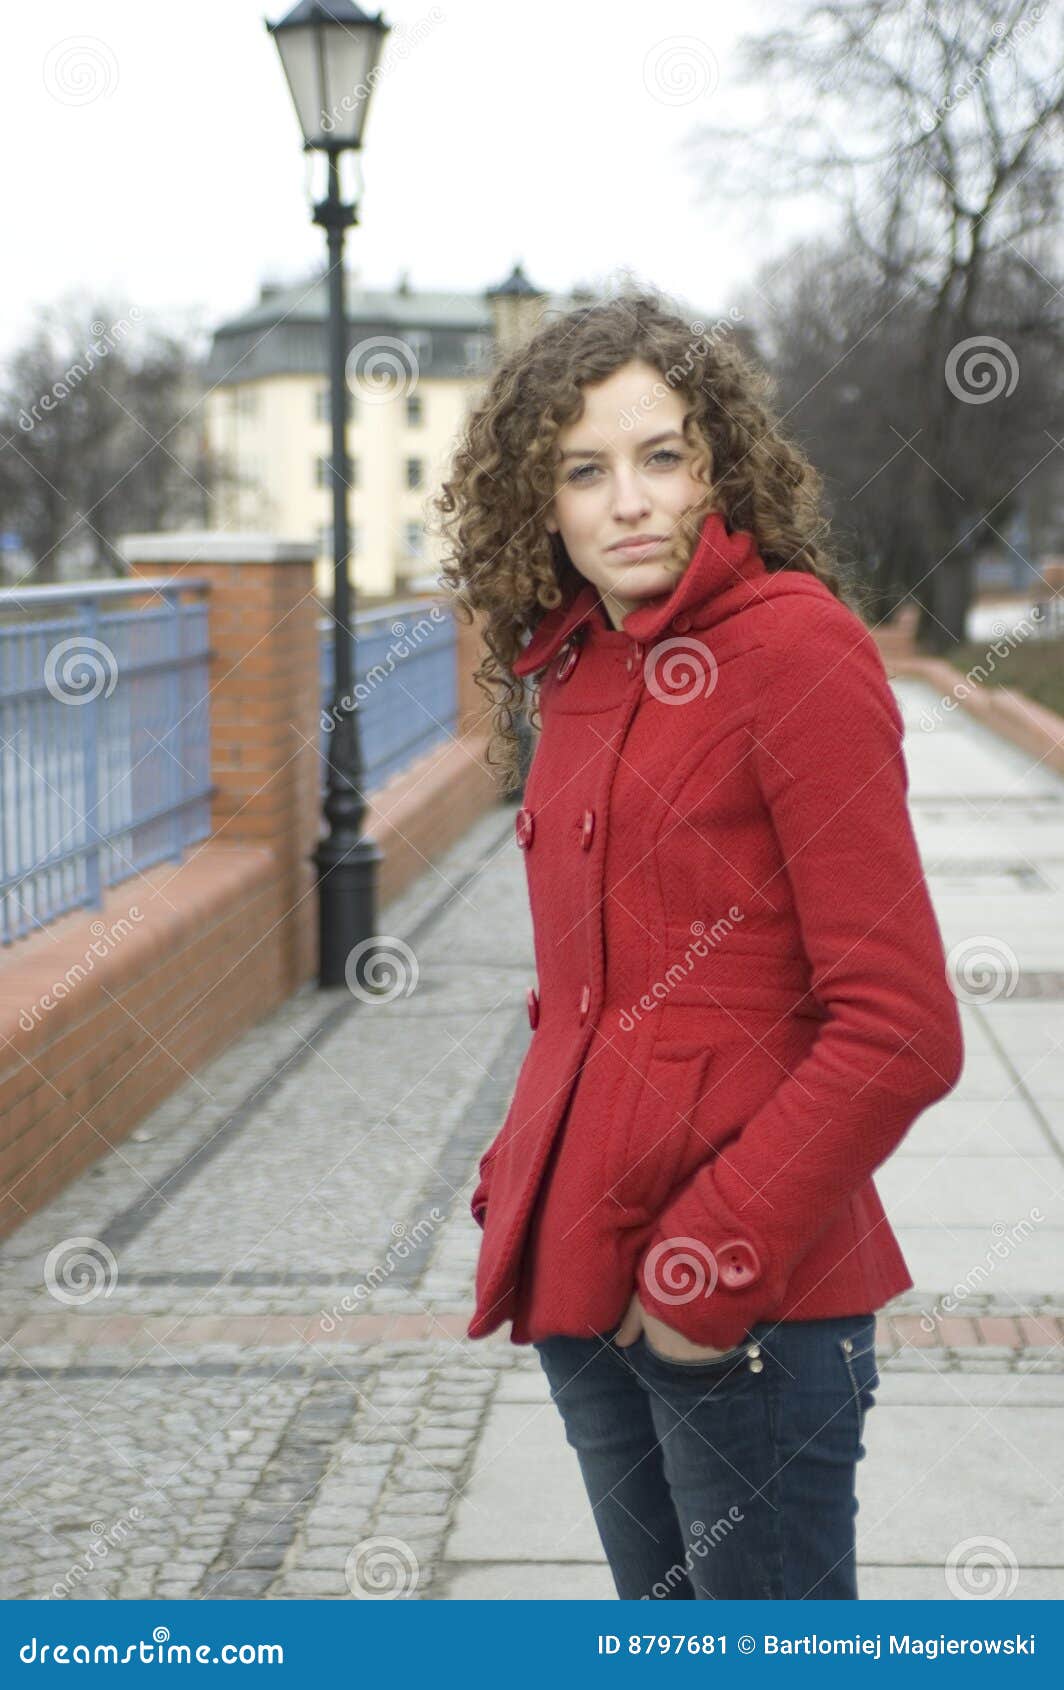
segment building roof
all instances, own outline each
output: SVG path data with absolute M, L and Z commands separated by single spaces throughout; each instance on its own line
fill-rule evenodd
M 265 284 L 254 307 L 217 325 L 203 374 L 210 385 L 231 385 L 280 374 L 325 374 L 327 366 L 326 326 L 328 305 L 327 278 L 322 274 L 292 285 Z M 407 340 L 413 347 L 423 372 L 437 376 L 475 374 L 490 351 L 493 326 L 491 307 L 481 294 L 415 290 L 406 285 L 389 290 L 363 288 L 351 273 L 346 274 L 345 304 L 355 343 L 359 340 Z
M 542 300 L 545 312 L 563 312 L 590 301 L 593 296 L 587 289 L 575 289 L 569 294 L 553 294 L 536 289 L 517 263 L 508 278 L 499 285 L 477 292 L 414 289 L 405 272 L 394 289 L 366 289 L 352 272 L 345 273 L 345 302 L 353 347 L 360 341 L 380 342 L 386 352 L 389 339 L 403 341 L 412 348 L 422 375 L 438 378 L 477 378 L 487 372 L 494 349 L 495 321 L 491 300 L 516 297 Z M 326 376 L 328 289 L 324 272 L 293 284 L 264 283 L 256 305 L 215 327 L 211 348 L 201 371 L 207 385 L 224 387 L 283 374 Z

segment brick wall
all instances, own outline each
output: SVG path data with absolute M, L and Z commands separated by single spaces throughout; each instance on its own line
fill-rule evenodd
M 212 834 L 180 863 L 163 863 L 106 892 L 103 909 L 73 912 L 0 953 L 0 1236 L 6 1235 L 85 1167 L 129 1134 L 140 1120 L 223 1048 L 316 975 L 318 904 L 313 853 L 320 831 L 318 603 L 313 590 L 313 548 L 263 537 L 205 534 L 131 537 L 122 544 L 132 571 L 148 576 L 193 577 L 210 581 Z M 486 738 L 482 696 L 469 679 L 480 646 L 478 630 L 460 625 L 457 651 L 461 735 L 421 760 L 373 797 L 365 827 L 386 853 L 378 873 L 378 908 L 389 902 L 499 798 L 484 761 Z

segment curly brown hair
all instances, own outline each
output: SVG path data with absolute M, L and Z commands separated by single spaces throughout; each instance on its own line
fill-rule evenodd
M 715 504 L 729 529 L 751 531 L 768 571 L 787 569 L 813 574 L 841 599 L 851 598 L 857 583 L 839 581 L 839 562 L 827 546 L 820 477 L 801 449 L 784 435 L 768 402 L 776 387 L 768 372 L 745 357 L 728 336 L 685 320 L 661 293 L 640 287 L 544 320 L 533 335 L 501 360 L 466 421 L 441 490 L 428 506 L 448 550 L 440 575 L 468 622 L 480 611 L 486 653 L 474 676 L 494 718 L 487 762 L 499 764 L 505 793 L 520 785 L 517 713 L 526 711 L 533 726 L 537 694 L 528 710 L 524 681 L 512 673 L 512 663 L 546 611 L 571 601 L 584 583 L 558 534 L 550 534 L 541 518 L 555 495 L 559 433 L 582 414 L 584 386 L 602 381 L 633 359 L 652 365 L 687 403 L 682 431 L 697 453 L 708 447 L 713 471 L 704 506 Z

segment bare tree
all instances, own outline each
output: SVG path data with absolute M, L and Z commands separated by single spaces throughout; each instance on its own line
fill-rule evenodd
M 208 486 L 219 481 L 206 457 L 201 420 L 201 390 L 196 329 L 178 333 L 147 323 L 135 307 L 120 311 L 108 302 L 69 299 L 43 309 L 32 332 L 8 362 L 0 391 L 0 528 L 17 533 L 34 562 L 31 580 L 56 579 L 62 565 L 88 575 L 121 573 L 124 566 L 113 545 L 123 531 L 209 524 Z
M 967 0 L 841 0 L 825 3 L 790 5 L 780 26 L 743 40 L 743 73 L 767 90 L 768 118 L 739 131 L 714 128 L 694 137 L 696 155 L 711 149 L 714 190 L 770 195 L 827 194 L 836 206 L 838 237 L 829 261 L 860 281 L 856 295 L 831 287 L 825 274 L 806 288 L 805 307 L 817 319 L 831 297 L 837 326 L 808 326 L 832 354 L 831 370 L 891 419 L 881 462 L 902 451 L 913 521 L 900 524 L 883 508 L 874 526 L 881 547 L 905 543 L 905 555 L 882 561 L 890 578 L 921 604 L 919 639 L 929 649 L 943 650 L 964 635 L 974 551 L 1027 478 L 1037 473 L 1060 433 L 1059 384 L 1054 362 L 1064 339 L 1060 294 L 1061 159 L 1064 112 L 1064 14 L 1048 5 Z M 838 487 L 854 479 L 843 442 L 833 479 Z M 868 536 L 870 518 L 862 512 L 853 527 Z M 761 337 L 783 343 L 766 323 Z M 858 428 L 866 447 L 875 429 Z

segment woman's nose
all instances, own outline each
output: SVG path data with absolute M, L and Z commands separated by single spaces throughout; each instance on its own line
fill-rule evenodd
M 622 468 L 615 473 L 613 491 L 613 515 L 619 520 L 631 520 L 645 514 L 650 508 L 648 499 L 639 477 L 633 470 Z

